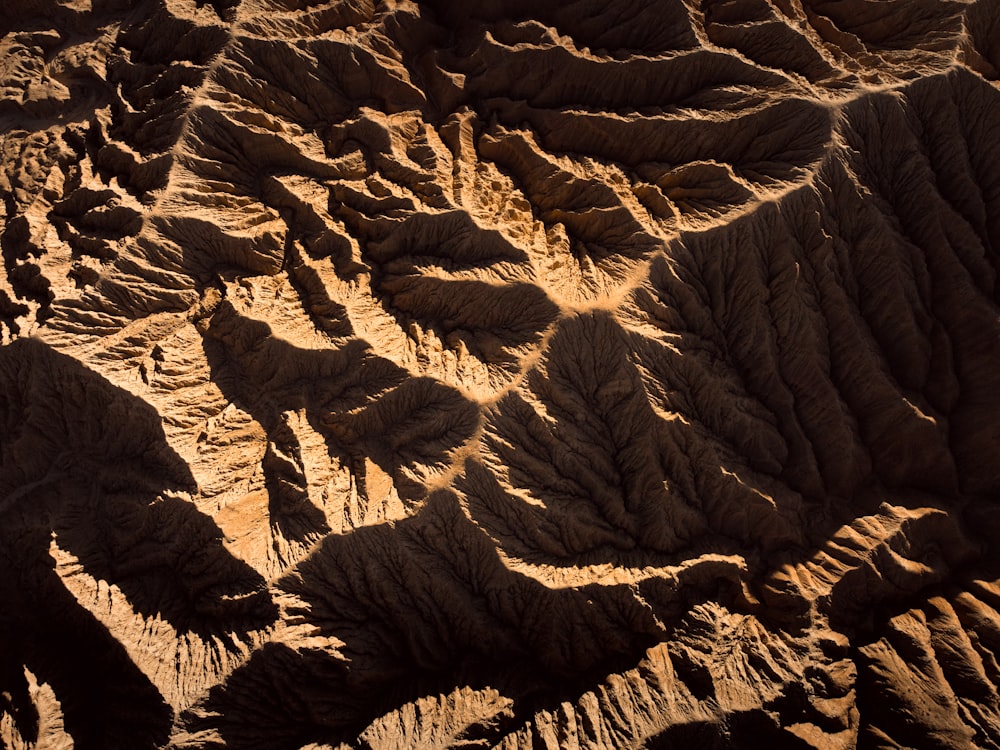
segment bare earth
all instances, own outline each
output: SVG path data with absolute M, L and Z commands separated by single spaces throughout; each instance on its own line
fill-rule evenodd
M 395 0 L 2 0 L 0 33 L 0 746 L 10 750 L 394 748 L 1000 748 L 1000 4 L 997 0 Z

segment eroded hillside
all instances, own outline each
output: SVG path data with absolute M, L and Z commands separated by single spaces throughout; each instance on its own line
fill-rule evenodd
M 14 748 L 682 748 L 1000 748 L 1000 6 L 992 0 L 483 0 L 397 0 L 5 0 L 0 13 L 0 746 Z

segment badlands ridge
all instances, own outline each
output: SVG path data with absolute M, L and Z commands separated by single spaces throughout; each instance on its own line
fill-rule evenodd
M 993 0 L 427 0 L 3 0 L 0 24 L 0 746 L 12 749 L 284 748 L 1000 748 L 1000 6 Z

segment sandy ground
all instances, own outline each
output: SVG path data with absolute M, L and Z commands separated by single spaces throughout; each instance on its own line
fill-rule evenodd
M 277 0 L 3 0 L 0 28 L 0 748 L 235 748 L 994 748 L 1000 747 L 1000 7 L 994 0 L 507 0 L 406 2 Z

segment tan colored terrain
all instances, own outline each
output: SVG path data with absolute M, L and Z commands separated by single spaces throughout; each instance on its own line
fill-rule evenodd
M 388 0 L 2 0 L 0 17 L 0 747 L 49 749 L 596 748 L 1000 748 L 1000 3 L 995 0 Z

